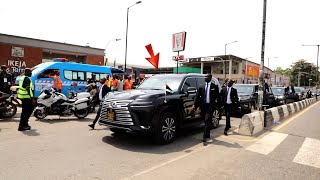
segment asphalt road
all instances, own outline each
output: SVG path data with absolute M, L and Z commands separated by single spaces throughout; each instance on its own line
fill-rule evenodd
M 266 132 L 258 137 L 240 136 L 236 134 L 236 129 L 239 123 L 239 118 L 232 118 L 232 131 L 228 137 L 223 135 L 224 121 L 222 119 L 220 128 L 210 131 L 214 141 L 205 146 L 201 143 L 202 127 L 184 130 L 173 144 L 161 146 L 153 144 L 150 138 L 146 136 L 130 134 L 116 135 L 103 126 L 97 126 L 97 130 L 90 130 L 87 125 L 93 120 L 95 114 L 89 115 L 89 119 L 81 120 L 66 118 L 58 119 L 54 116 L 42 121 L 35 121 L 33 117 L 31 121 L 32 131 L 22 132 L 17 132 L 18 118 L 12 120 L 0 121 L 0 179 L 128 179 L 320 179 L 320 148 L 318 148 L 320 136 L 320 102 L 299 116 L 294 116 L 271 131 Z

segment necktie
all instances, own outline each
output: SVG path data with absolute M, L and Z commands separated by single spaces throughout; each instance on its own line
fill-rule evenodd
M 208 85 L 210 84 L 206 83 L 205 93 L 204 98 L 204 103 L 206 103 L 207 95 L 208 89 Z

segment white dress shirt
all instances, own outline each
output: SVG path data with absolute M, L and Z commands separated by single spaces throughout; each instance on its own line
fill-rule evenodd
M 106 84 L 104 84 L 100 86 L 99 93 L 99 100 L 102 101 L 103 99 L 102 94 L 102 90 L 105 85 Z
M 206 103 L 210 103 L 210 94 L 211 82 L 207 83 L 206 82 L 205 91 L 207 96 L 206 97 Z
M 231 97 L 230 98 L 231 88 L 233 87 L 227 87 L 227 102 L 226 103 L 228 104 L 232 104 Z

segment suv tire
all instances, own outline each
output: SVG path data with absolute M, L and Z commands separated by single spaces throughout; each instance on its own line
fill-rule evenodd
M 167 112 L 160 116 L 160 118 L 157 122 L 157 120 L 154 121 L 152 128 L 153 137 L 156 143 L 161 144 L 167 144 L 173 142 L 176 136 L 177 128 L 177 120 L 174 114 L 170 112 Z

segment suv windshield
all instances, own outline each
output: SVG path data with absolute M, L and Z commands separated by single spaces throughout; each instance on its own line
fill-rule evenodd
M 284 95 L 285 91 L 285 88 L 279 88 L 273 87 L 271 88 L 274 95 Z
M 254 91 L 254 86 L 239 85 L 235 85 L 233 86 L 236 90 L 237 88 L 237 92 L 243 94 L 252 94 Z
M 145 80 L 138 88 L 139 89 L 161 89 L 165 90 L 167 84 L 171 90 L 175 92 L 177 91 L 182 80 L 182 77 L 177 77 L 165 75 L 155 75 L 157 76 L 153 76 Z

